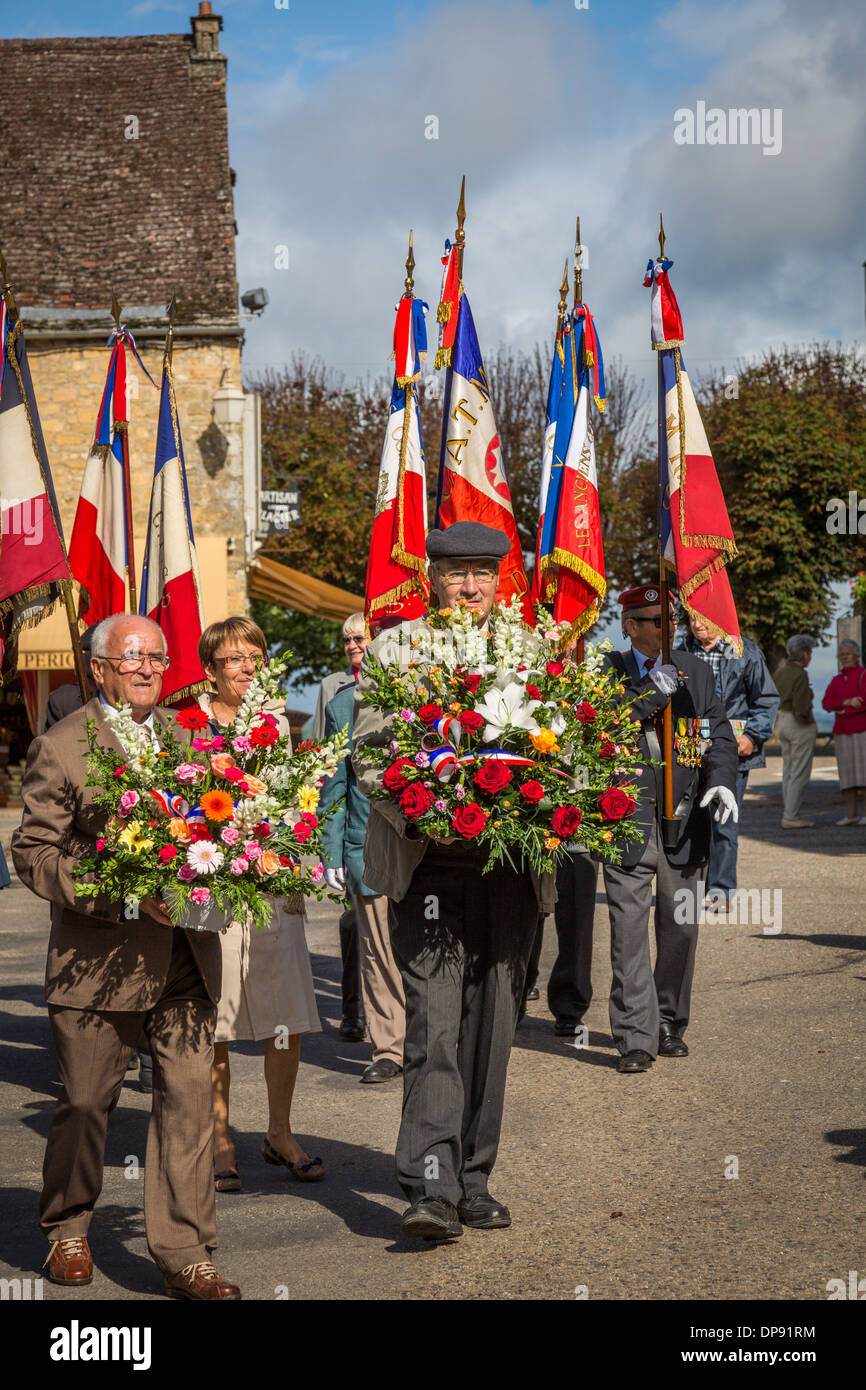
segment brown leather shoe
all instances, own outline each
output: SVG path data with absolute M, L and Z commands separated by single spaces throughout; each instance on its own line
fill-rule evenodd
M 187 1266 L 165 1282 L 166 1293 L 174 1299 L 187 1299 L 199 1301 L 226 1300 L 241 1301 L 240 1289 L 221 1278 L 213 1264 L 208 1261 L 202 1261 Z
M 82 1236 L 53 1242 L 46 1261 L 50 1281 L 60 1285 L 73 1286 L 90 1285 L 93 1277 L 93 1261 L 87 1238 Z

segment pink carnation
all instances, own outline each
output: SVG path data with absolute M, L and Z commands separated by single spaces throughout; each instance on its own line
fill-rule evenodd
M 192 880 L 196 877 L 196 871 L 194 867 L 188 863 L 184 863 L 179 868 L 177 872 L 177 877 L 184 882 L 188 882 Z
M 187 781 L 192 782 L 199 776 L 205 775 L 206 769 L 204 765 L 196 763 L 184 763 L 175 768 L 175 775 L 177 779 L 183 782 Z
M 249 869 L 250 863 L 249 859 L 243 856 L 239 856 L 230 861 L 230 869 L 233 874 L 239 877 Z
M 192 890 L 190 895 L 191 901 L 199 905 L 203 905 L 209 902 L 211 897 L 210 889 L 203 887 L 197 887 Z
M 140 796 L 138 792 L 134 790 L 128 790 L 122 794 L 119 804 L 119 813 L 121 817 L 127 817 L 140 800 Z
M 222 830 L 220 837 L 223 843 L 230 845 L 236 844 L 239 838 L 240 833 L 236 827 L 227 827 Z
M 101 852 L 105 848 L 107 841 L 105 837 L 100 837 L 96 839 L 95 848 L 97 852 Z
M 253 746 L 248 735 L 241 735 L 232 739 L 232 746 L 236 751 L 243 752 L 251 751 Z
M 311 875 L 312 881 L 318 883 L 322 878 L 324 874 L 324 865 L 320 862 L 312 871 Z
M 242 769 L 233 766 L 226 769 L 223 774 L 224 779 L 232 783 L 242 784 L 246 775 Z
M 113 775 L 116 778 L 120 778 L 124 774 L 127 769 L 127 765 L 125 764 L 120 766 L 114 770 Z
M 244 842 L 244 853 L 248 860 L 253 860 L 259 858 L 262 852 L 261 846 L 257 840 L 253 839 Z

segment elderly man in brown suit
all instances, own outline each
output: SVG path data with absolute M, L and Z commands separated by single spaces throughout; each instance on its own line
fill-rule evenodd
M 127 1065 L 143 1028 L 154 1062 L 153 1099 L 146 1154 L 144 1202 L 148 1246 L 172 1297 L 200 1300 L 240 1299 L 239 1289 L 220 1278 L 208 1256 L 217 1243 L 212 1162 L 211 1066 L 217 1003 L 221 986 L 221 951 L 217 936 L 174 928 L 161 903 L 145 898 L 136 908 L 103 897 L 75 897 L 75 860 L 91 854 L 106 822 L 94 805 L 95 788 L 87 787 L 87 722 L 95 721 L 99 743 L 123 751 L 106 718 L 106 708 L 129 703 L 134 720 L 157 739 L 172 717 L 156 707 L 167 662 L 162 631 L 146 618 L 114 614 L 93 631 L 91 666 L 99 694 L 32 743 L 22 790 L 25 811 L 11 846 L 20 880 L 52 905 L 46 981 L 46 997 L 62 1087 L 47 1140 L 40 1211 L 42 1227 L 51 1244 L 47 1262 L 51 1281 L 70 1287 L 91 1283 L 94 1265 L 87 1238 L 92 1214 L 102 1186 L 107 1120 L 118 1101 Z

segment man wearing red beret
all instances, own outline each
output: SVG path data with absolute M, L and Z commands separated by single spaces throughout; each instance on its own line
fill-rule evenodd
M 673 652 L 675 664 L 661 664 L 662 616 L 659 586 L 644 583 L 621 594 L 623 634 L 630 642 L 630 650 L 610 654 L 605 663 L 621 677 L 624 701 L 639 724 L 642 755 L 661 761 L 661 724 L 664 708 L 671 706 L 673 730 L 673 805 L 680 826 L 675 845 L 665 848 L 662 833 L 664 767 L 646 768 L 635 819 L 644 836 L 625 847 L 620 865 L 603 865 L 610 920 L 613 980 L 610 1001 L 611 1032 L 621 1055 L 617 1070 L 628 1073 L 649 1070 L 657 1055 L 680 1058 L 689 1054 L 682 1036 L 688 1023 L 702 892 L 699 887 L 709 854 L 710 804 L 716 803 L 715 818 L 723 822 L 738 815 L 736 798 L 737 746 L 708 665 L 686 651 Z M 651 970 L 648 927 L 654 880 L 656 899 L 654 924 L 657 952 L 655 970 Z

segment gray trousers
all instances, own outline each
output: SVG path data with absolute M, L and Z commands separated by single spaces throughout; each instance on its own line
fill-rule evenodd
M 817 736 L 817 725 L 813 722 L 805 724 L 798 720 L 791 711 L 779 710 L 776 728 L 781 745 L 782 757 L 782 778 L 783 818 L 793 820 L 801 818 L 804 797 L 810 781 L 813 759 Z
M 696 900 L 704 866 L 672 867 L 662 849 L 658 824 L 654 818 L 641 860 L 630 869 L 604 864 L 604 877 L 610 920 L 612 983 L 609 1007 L 611 1029 L 615 1043 L 622 1054 L 639 1049 L 657 1057 L 660 1022 L 682 1032 L 688 1024 L 701 903 Z M 654 877 L 657 885 L 654 924 L 657 953 L 655 970 L 651 970 L 648 928 Z
M 500 865 L 482 876 L 482 862 L 469 847 L 431 845 L 414 875 L 406 898 L 394 905 L 397 923 L 391 939 L 406 995 L 403 1113 L 395 1153 L 397 1178 L 409 1202 L 424 1196 L 440 1196 L 456 1205 L 463 1198 L 486 1192 L 498 1149 L 508 1064 L 527 965 L 536 933 L 538 908 L 530 876 Z

